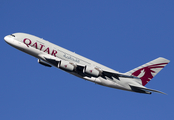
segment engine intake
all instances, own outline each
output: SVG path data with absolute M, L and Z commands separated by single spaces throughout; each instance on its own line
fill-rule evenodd
M 75 68 L 75 66 L 71 64 L 67 61 L 60 61 L 58 65 L 58 67 L 64 70 L 71 71 L 73 71 Z
M 91 76 L 98 77 L 100 74 L 100 72 L 96 69 L 93 67 L 85 66 L 84 71 L 83 69 L 83 73 L 84 73 Z
M 38 63 L 40 63 L 40 64 L 45 66 L 48 67 L 52 67 L 52 66 L 45 62 L 39 59 L 38 58 Z

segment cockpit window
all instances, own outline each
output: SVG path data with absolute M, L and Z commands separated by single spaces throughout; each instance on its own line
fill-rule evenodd
M 11 34 L 11 36 L 15 37 L 15 35 Z

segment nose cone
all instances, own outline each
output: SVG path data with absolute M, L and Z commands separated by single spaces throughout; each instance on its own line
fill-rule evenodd
M 10 39 L 9 35 L 8 35 L 4 37 L 5 42 L 7 42 L 8 43 Z
M 11 44 L 11 42 L 12 42 L 14 37 L 10 35 L 8 35 L 4 37 L 5 42 L 9 44 Z

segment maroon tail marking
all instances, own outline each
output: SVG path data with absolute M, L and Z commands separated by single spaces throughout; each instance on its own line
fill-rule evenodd
M 145 86 L 154 76 L 151 74 L 156 72 L 150 69 L 157 68 L 164 68 L 164 66 L 160 66 L 160 65 L 164 65 L 169 63 L 161 63 L 159 64 L 149 65 L 149 66 L 142 68 L 138 70 L 133 73 L 132 74 L 132 75 L 137 77 L 141 72 L 144 68 L 144 70 L 145 74 L 140 78 L 142 82 L 142 85 Z

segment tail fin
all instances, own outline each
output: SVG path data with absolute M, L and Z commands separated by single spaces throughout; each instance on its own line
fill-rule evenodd
M 128 75 L 132 75 L 137 77 L 141 79 L 142 83 L 143 87 L 144 86 L 163 68 L 167 65 L 170 61 L 164 58 L 160 57 L 156 59 L 145 64 L 134 69 L 127 72 L 126 74 Z

